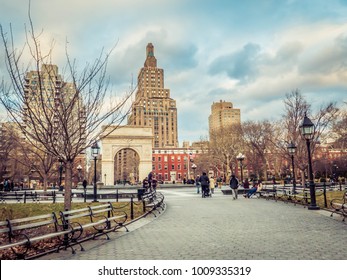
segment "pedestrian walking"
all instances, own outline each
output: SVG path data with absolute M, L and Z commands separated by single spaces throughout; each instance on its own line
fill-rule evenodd
M 142 181 L 143 187 L 145 190 L 146 192 L 149 188 L 149 184 L 147 176 L 143 181 L 143 183 Z
M 152 180 L 153 176 L 153 172 L 150 172 L 148 175 L 147 179 L 148 181 L 148 188 L 151 189 Z
M 213 176 L 210 178 L 210 189 L 212 194 L 214 194 L 215 184 L 215 180 Z
M 199 180 L 201 184 L 202 196 L 204 199 L 206 196 L 210 196 L 210 182 L 209 178 L 206 174 L 206 172 L 202 172 L 204 173 L 200 176 Z
M 155 176 L 152 177 L 152 182 L 151 186 L 153 191 L 156 192 L 158 182 Z
M 218 177 L 217 180 L 217 186 L 220 190 L 221 189 L 223 180 L 221 177 Z
M 233 199 L 234 200 L 238 198 L 238 189 L 237 191 L 239 183 L 239 182 L 237 178 L 236 179 L 235 175 L 232 175 L 230 181 L 230 187 L 232 191 Z
M 197 194 L 201 193 L 200 192 L 200 188 L 201 186 L 199 178 L 200 180 L 200 176 L 198 175 L 195 180 L 195 184 L 197 189 Z
M 4 184 L 4 191 L 9 191 L 9 180 L 7 179 L 5 179 Z

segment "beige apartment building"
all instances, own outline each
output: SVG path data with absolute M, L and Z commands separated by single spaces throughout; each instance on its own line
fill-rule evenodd
M 78 133 L 70 133 L 77 139 L 71 139 L 72 142 L 81 141 L 85 141 L 85 134 L 86 112 L 81 100 L 73 83 L 64 82 L 62 76 L 59 74 L 57 66 L 52 64 L 43 64 L 40 70 L 26 72 L 24 89 L 25 97 L 25 104 L 23 114 L 23 121 L 27 126 L 27 130 L 34 129 L 31 125 L 36 122 L 40 123 L 43 135 L 42 137 L 52 137 L 58 143 L 63 140 L 60 139 L 62 134 L 62 123 L 64 123 L 64 129 L 74 131 L 78 125 L 79 128 Z
M 27 137 L 35 139 L 40 138 L 42 142 L 53 143 L 57 150 L 62 150 L 67 146 L 72 147 L 72 146 L 84 144 L 86 140 L 86 109 L 78 92 L 74 84 L 70 82 L 65 82 L 63 78 L 59 73 L 57 65 L 49 64 L 43 64 L 39 70 L 29 71 L 26 73 L 24 87 L 23 125 L 25 125 Z M 82 151 L 75 161 L 76 166 L 79 164 L 84 166 L 85 160 L 85 151 Z M 69 134 L 68 142 L 64 135 Z M 86 172 L 84 167 L 81 173 Z M 80 177 L 76 175 L 76 178 Z
M 138 75 L 138 86 L 135 100 L 132 105 L 132 112 L 128 119 L 128 124 L 138 126 L 148 126 L 153 128 L 154 137 L 153 140 L 153 148 L 178 147 L 177 118 L 177 114 L 176 101 L 170 97 L 170 90 L 164 87 L 164 70 L 157 67 L 157 60 L 154 54 L 154 46 L 150 42 L 146 48 L 146 60 Z
M 209 117 L 209 134 L 211 135 L 212 132 L 215 131 L 222 129 L 226 127 L 236 125 L 240 125 L 241 123 L 240 109 L 233 108 L 233 103 L 220 100 L 219 102 L 214 102 L 211 107 L 211 114 Z

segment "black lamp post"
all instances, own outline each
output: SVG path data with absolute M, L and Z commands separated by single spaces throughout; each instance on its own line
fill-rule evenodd
M 314 125 L 310 119 L 305 115 L 305 116 L 301 125 L 300 126 L 301 134 L 304 138 L 306 140 L 308 155 L 309 178 L 310 195 L 311 199 L 311 203 L 308 207 L 309 210 L 319 210 L 320 208 L 316 204 L 315 184 L 314 182 L 313 171 L 312 167 L 311 156 L 310 143 L 313 138 L 314 134 Z
M 338 178 L 337 173 L 337 169 L 338 167 L 336 163 L 333 164 L 334 171 L 332 172 L 334 172 L 333 177 L 335 184 L 338 180 L 337 181 Z
M 78 184 L 81 180 L 81 175 L 82 167 L 80 164 L 77 166 L 78 176 Z
M 293 142 L 291 142 L 287 147 L 288 151 L 291 156 L 292 164 L 292 169 L 293 185 L 293 192 L 295 195 L 296 191 L 296 180 L 295 176 L 294 161 L 294 155 L 296 151 L 296 147 L 297 148 Z
M 93 202 L 97 202 L 97 193 L 96 176 L 96 165 L 97 157 L 99 153 L 100 148 L 97 143 L 96 141 L 92 146 L 91 148 L 92 150 L 92 154 L 94 157 L 94 183 Z
M 194 182 L 196 178 L 196 172 L 195 174 L 197 166 L 195 163 L 193 163 L 191 168 L 192 168 L 193 170 Z
M 245 157 L 242 153 L 239 153 L 236 158 L 240 163 L 240 167 L 241 179 L 241 183 L 243 187 L 243 161 Z
M 60 157 L 59 160 L 59 164 L 60 162 L 59 169 L 59 190 L 61 190 L 62 183 L 62 179 L 63 165 L 63 161 Z

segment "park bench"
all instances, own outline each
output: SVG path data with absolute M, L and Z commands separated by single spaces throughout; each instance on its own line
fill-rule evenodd
M 78 244 L 83 252 L 84 249 L 81 243 L 86 235 L 87 229 L 91 229 L 93 234 L 93 239 L 101 235 L 106 235 L 106 238 L 109 239 L 108 232 L 115 231 L 124 226 L 127 232 L 128 230 L 124 223 L 127 219 L 127 214 L 123 211 L 115 211 L 112 203 L 108 202 L 108 203 L 84 208 L 65 211 L 60 211 L 60 216 L 62 223 L 64 229 L 71 227 L 73 234 L 69 240 L 69 244 L 72 245 Z
M 156 218 L 154 211 L 158 211 L 159 215 L 160 213 L 160 209 L 165 210 L 164 197 L 160 192 L 153 191 L 149 191 L 151 192 L 145 193 L 142 197 L 143 207 L 143 211 L 148 213 L 152 213 Z
M 232 193 L 232 191 L 230 187 L 229 186 L 227 187 L 222 188 L 224 187 L 222 187 L 221 192 L 222 190 L 223 195 L 231 195 Z
M 263 185 L 262 188 L 255 193 L 259 197 L 263 197 L 267 199 L 265 200 L 268 200 L 272 198 L 276 200 L 276 197 L 277 191 L 275 186 Z
M 15 201 L 18 203 L 22 202 L 27 203 L 25 202 L 29 199 L 33 202 L 38 202 L 38 196 L 36 192 L 28 191 L 15 191 L 13 192 L 0 192 L 0 201 L 1 203 L 5 203 L 8 201 Z
M 276 186 L 275 201 L 277 202 L 279 200 L 286 202 L 287 202 L 288 198 L 288 195 L 291 193 L 289 188 L 285 186 Z
M 232 190 L 229 185 L 223 185 L 221 188 L 221 193 L 222 191 L 223 195 L 232 195 Z M 250 190 L 248 189 L 243 188 L 243 186 L 239 185 L 238 189 L 237 190 L 238 194 L 244 194 L 248 192 Z
M 296 189 L 295 193 L 291 192 L 289 192 L 286 194 L 287 200 L 287 202 L 292 202 L 295 204 L 293 205 L 299 204 L 304 206 L 305 207 L 309 205 L 311 201 L 310 190 L 309 188 L 305 187 L 300 187 L 300 186 Z M 315 192 L 316 197 L 323 196 L 324 194 L 324 189 L 316 189 Z
M 58 246 L 63 245 L 64 239 L 71 232 L 69 228 L 64 229 L 58 223 L 57 217 L 54 213 L 42 215 L 15 219 L 3 221 L 0 221 L 0 237 L 1 242 L 0 246 L 0 250 L 11 249 L 18 259 L 24 259 L 30 256 L 33 250 L 37 254 L 45 250 L 40 245 L 40 241 L 43 241 L 47 244 L 50 240 L 53 244 L 53 247 L 56 247 L 58 241 Z
M 338 198 L 331 200 L 330 205 L 333 210 L 331 214 L 331 218 L 335 212 L 343 216 L 343 220 L 341 221 L 345 221 L 345 217 L 347 216 L 347 192 L 346 190 L 343 194 L 342 198 Z
M 286 199 L 284 199 L 284 202 L 291 202 L 295 204 L 293 205 L 299 204 L 303 205 L 305 207 L 308 203 L 310 193 L 308 189 L 302 188 L 298 188 L 294 191 L 296 192 L 290 191 L 288 191 L 285 196 L 286 196 Z
M 265 198 L 268 200 L 271 198 L 276 198 L 276 190 L 275 186 L 263 185 L 261 189 L 258 188 L 256 192 L 252 194 L 251 198 Z M 243 193 L 248 194 L 246 193 L 250 190 L 248 189 Z
M 45 202 L 50 202 L 55 203 L 59 200 L 57 199 L 63 200 L 63 192 L 61 192 L 54 190 L 46 190 L 48 191 L 44 191 L 37 194 L 37 199 L 40 203 L 40 201 Z

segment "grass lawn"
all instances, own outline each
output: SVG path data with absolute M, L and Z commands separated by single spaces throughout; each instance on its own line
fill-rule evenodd
M 35 216 L 55 212 L 59 218 L 59 212 L 64 210 L 63 203 L 24 203 L 13 203 L 9 204 L 5 203 L 0 205 L 0 221 L 3 221 L 7 219 L 14 219 Z M 128 214 L 128 219 L 130 219 L 130 202 L 113 202 L 112 205 L 117 209 L 124 211 Z M 134 205 L 134 218 L 141 216 L 143 214 L 142 203 L 137 201 Z M 90 202 L 88 203 L 72 203 L 72 209 L 84 208 L 88 206 L 102 204 L 100 203 Z
M 4 203 L 0 205 L 0 221 L 4 221 L 14 219 L 37 216 L 54 212 L 59 220 L 59 212 L 64 210 L 64 206 L 63 203 L 21 203 L 14 203 L 10 204 Z M 113 202 L 114 212 L 117 216 L 117 211 L 126 212 L 128 217 L 126 223 L 131 221 L 131 202 Z M 53 238 L 54 239 L 46 239 L 38 242 L 35 246 L 36 250 L 41 251 L 49 250 L 56 247 L 59 243 L 57 239 Z M 133 208 L 134 218 L 140 217 L 143 213 L 143 206 L 141 201 L 133 203 Z M 10 249 L 5 249 L 0 251 L 0 259 L 13 259 L 16 257 Z M 100 202 L 96 203 L 91 202 L 87 203 L 72 203 L 72 210 L 75 209 L 85 208 L 88 206 L 93 206 L 101 204 Z M 52 226 L 36 228 L 32 229 L 30 235 L 36 235 L 38 231 L 51 232 L 53 227 Z M 90 236 L 96 231 L 91 227 L 85 230 L 81 236 L 83 238 Z M 90 223 L 90 219 L 87 217 L 81 217 L 73 221 L 82 224 Z M 0 233 L 0 244 L 6 244 L 8 239 L 7 233 Z M 28 255 L 35 255 L 35 249 L 30 249 Z

